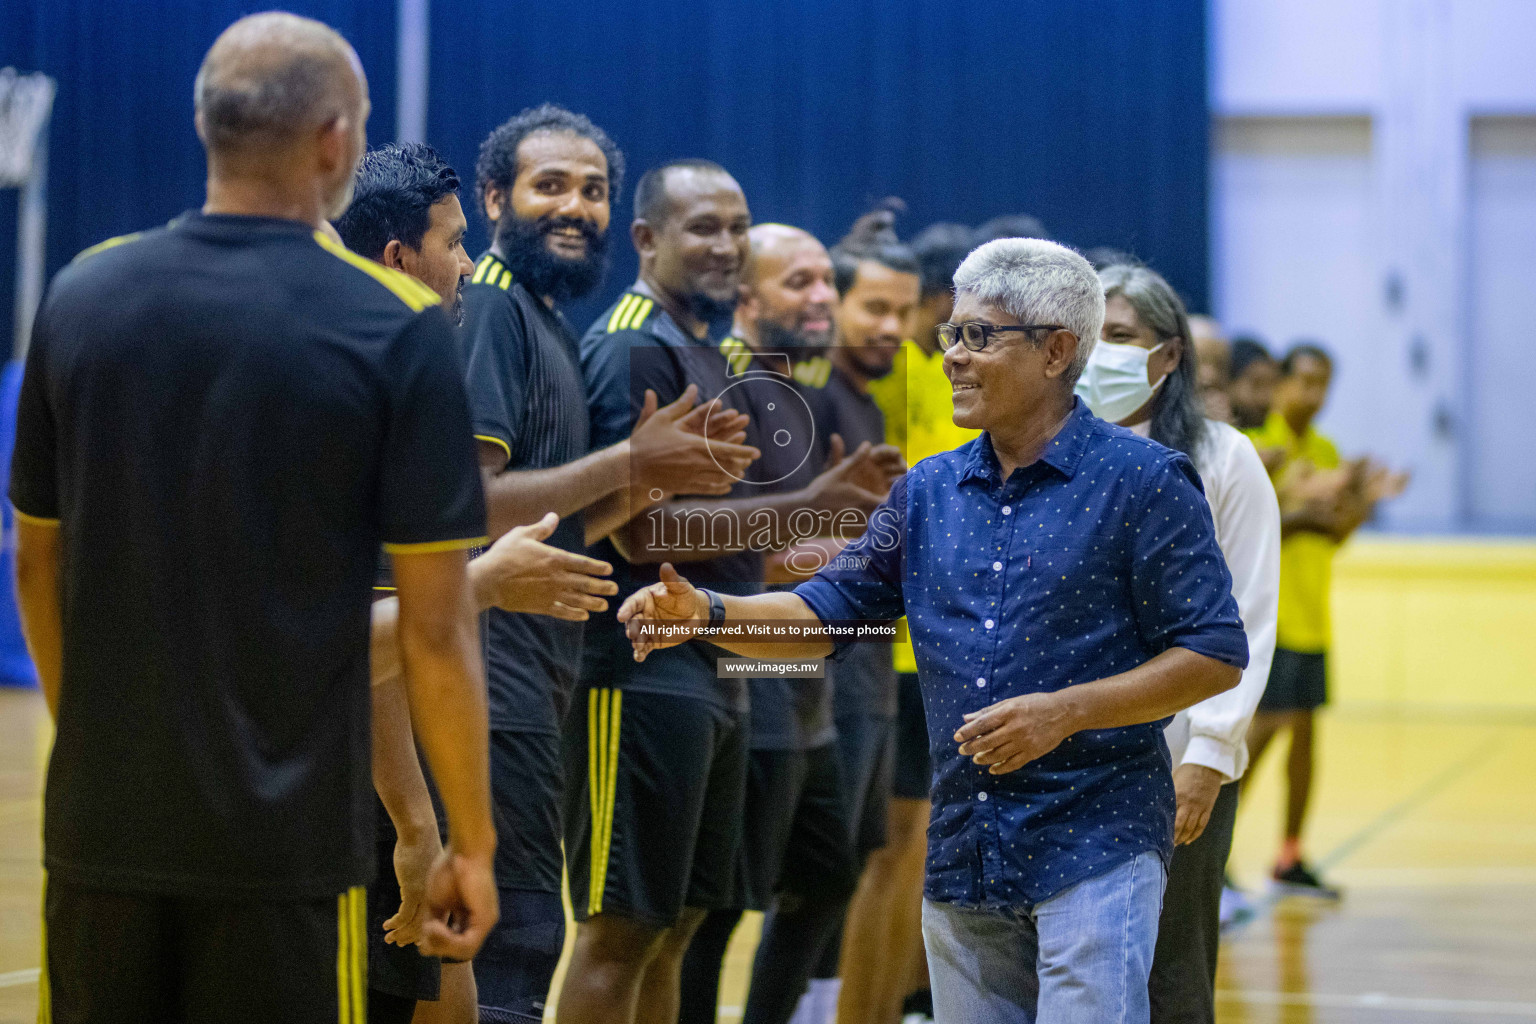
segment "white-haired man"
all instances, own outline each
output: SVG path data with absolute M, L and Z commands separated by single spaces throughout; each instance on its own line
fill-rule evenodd
M 923 926 L 938 1020 L 1078 1024 L 1148 1020 L 1147 985 L 1173 832 L 1175 801 L 1162 725 L 1177 711 L 1234 685 L 1247 659 L 1246 641 L 1198 478 L 1185 456 L 1094 418 L 1071 393 L 1105 317 L 1101 285 L 1087 261 L 1067 248 L 1037 239 L 1003 239 L 981 246 L 958 268 L 953 322 L 939 326 L 958 425 L 982 429 L 981 438 L 913 466 L 844 557 L 792 592 L 737 598 L 694 588 L 667 567 L 661 582 L 634 594 L 621 610 L 639 657 L 678 640 L 655 629 L 689 620 L 726 627 L 712 642 L 749 657 L 817 657 L 835 649 L 818 626 L 909 617 L 936 764 Z M 767 642 L 729 628 L 750 620 L 775 620 L 814 634 L 795 642 Z

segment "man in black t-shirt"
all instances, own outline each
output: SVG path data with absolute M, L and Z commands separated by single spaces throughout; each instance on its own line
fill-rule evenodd
M 577 340 L 557 307 L 596 288 L 604 269 L 611 198 L 622 185 L 623 157 L 606 134 L 581 115 L 549 104 L 521 112 L 493 131 L 482 145 L 477 168 L 477 192 L 494 231 L 491 248 L 480 257 L 464 290 L 465 321 L 462 340 L 471 413 L 484 475 L 491 535 L 554 511 L 561 519 L 549 543 L 575 553 L 606 536 L 649 501 L 649 491 L 722 493 L 731 483 L 719 459 L 748 461 L 755 453 L 726 439 L 711 443 L 702 436 L 703 410 L 694 411 L 691 396 L 678 396 L 630 435 L 592 451 Z M 482 1022 L 539 1020 L 563 945 L 561 814 L 563 783 L 561 731 L 581 662 L 582 620 L 608 606 L 595 592 L 554 610 L 554 617 L 491 611 L 487 625 L 493 795 L 504 828 L 495 868 L 503 915 L 475 963 Z
M 409 1024 L 420 1000 L 437 1000 L 444 1020 L 474 1019 L 478 1013 L 473 969 L 469 963 L 440 964 L 416 950 L 427 869 L 441 849 L 438 819 L 412 737 L 409 715 L 393 652 L 398 602 L 386 596 L 373 606 L 374 784 L 380 795 L 378 874 L 368 893 L 368 1024 Z M 454 320 L 462 320 L 461 286 L 473 267 L 461 244 L 467 225 L 458 197 L 459 177 L 431 147 L 420 144 L 386 145 L 365 155 L 356 174 L 353 202 L 335 224 L 341 240 L 356 253 L 416 278 L 436 292 Z M 552 514 L 537 525 L 515 528 L 469 565 L 477 607 L 546 614 L 560 604 L 616 591 L 612 583 L 586 579 L 612 571 L 604 563 L 542 544 L 558 522 Z M 498 832 L 514 832 L 498 821 Z
M 625 1024 L 640 1019 L 676 1019 L 682 957 L 707 911 L 733 906 L 748 761 L 749 700 L 745 678 L 718 677 L 717 649 L 702 642 L 687 643 L 638 665 L 612 612 L 588 622 L 580 688 L 567 724 L 567 856 L 578 935 L 559 1005 L 562 1024 Z M 794 491 L 774 493 L 762 485 L 798 468 L 799 458 L 782 468 L 783 448 L 805 445 L 791 437 L 781 446 L 766 391 L 783 384 L 737 373 L 718 345 L 735 307 L 748 249 L 750 214 L 739 185 L 722 167 L 704 160 L 683 160 L 648 171 L 637 186 L 631 235 L 640 254 L 640 278 L 588 331 L 581 344 L 595 446 L 626 435 L 643 411 L 647 391 L 664 403 L 690 388 L 751 414 L 747 440 L 764 457 L 743 470 L 725 501 L 701 501 L 686 491 L 656 499 L 604 548 L 622 589 L 655 581 L 661 560 L 687 561 L 689 573 L 728 593 L 755 594 L 763 585 L 763 551 L 786 546 L 787 530 L 767 529 L 768 537 L 755 538 L 759 522 L 785 526 L 795 511 L 874 507 L 879 498 L 863 485 L 871 464 L 868 450 Z
M 464 551 L 484 538 L 484 510 L 448 326 L 429 288 L 336 246 L 316 226 L 345 207 L 367 116 L 366 88 L 351 47 L 324 25 L 283 13 L 242 19 L 212 47 L 196 80 L 197 127 L 209 153 L 208 204 L 168 226 L 94 247 L 59 274 L 38 317 L 21 396 L 10 495 L 20 515 L 18 570 L 24 627 L 58 728 L 45 793 L 46 943 L 43 991 L 53 1020 L 175 1021 L 360 1022 L 366 1014 L 363 887 L 373 873 L 374 804 L 369 784 L 369 603 L 380 544 L 390 553 L 400 596 L 399 645 L 418 732 L 448 812 L 451 846 L 434 869 L 423 948 L 458 958 L 473 955 L 496 916 L 486 759 L 484 703 Z
M 859 671 L 828 664 L 826 679 L 755 678 L 751 680 L 751 749 L 736 907 L 710 913 L 685 958 L 682 1024 L 704 1024 L 715 1020 L 719 969 L 732 930 L 744 909 L 767 911 L 743 1020 L 781 1024 L 791 1016 L 822 950 L 832 941 L 858 878 L 857 819 L 878 766 L 880 737 L 862 726 L 862 701 L 879 700 Z M 838 449 L 856 449 L 868 442 L 877 472 L 872 485 L 882 492 L 906 469 L 897 450 L 885 444 L 878 408 L 872 424 L 847 401 L 834 347 L 837 297 L 832 260 L 824 246 L 807 232 L 778 223 L 751 229 L 752 252 L 731 337 L 721 344 L 737 374 L 769 373 L 782 364 L 792 389 L 805 400 L 781 405 L 808 413 L 811 443 L 800 466 L 774 466 L 772 455 L 800 456 L 792 445 L 773 445 L 752 473 L 766 491 L 798 489 L 823 470 Z M 769 583 L 797 583 L 838 544 L 863 532 L 863 518 L 854 508 L 849 520 L 804 538 L 809 544 L 767 556 Z M 883 657 L 889 667 L 887 645 L 860 644 L 845 659 L 860 664 Z M 776 409 L 753 409 L 766 422 L 775 415 L 792 436 L 800 430 Z M 778 407 L 776 389 L 759 388 L 756 393 Z M 834 682 L 838 715 L 834 727 Z

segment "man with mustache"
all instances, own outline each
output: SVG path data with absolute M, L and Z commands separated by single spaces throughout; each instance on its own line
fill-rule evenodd
M 549 104 L 521 112 L 493 131 L 482 145 L 476 169 L 478 194 L 494 235 L 491 248 L 478 259 L 464 293 L 463 346 L 473 428 L 479 447 L 491 537 L 554 512 L 562 519 L 548 543 L 574 553 L 618 527 L 655 492 L 722 493 L 731 483 L 715 459 L 746 455 L 738 446 L 701 437 L 703 410 L 693 411 L 693 394 L 682 394 L 665 409 L 650 407 L 632 434 L 589 453 L 588 419 L 576 338 L 557 306 L 597 287 L 604 271 L 611 198 L 622 186 L 623 156 L 606 134 L 583 116 Z M 492 792 L 502 828 L 495 876 L 505 912 L 474 965 L 483 1022 L 538 1021 L 563 944 L 560 731 L 581 660 L 582 620 L 608 606 L 594 590 L 546 617 L 492 610 L 487 621 L 487 676 L 490 698 Z
M 749 680 L 751 711 L 750 750 L 743 834 L 734 907 L 712 911 L 691 943 L 684 965 L 682 1024 L 704 1024 L 715 1020 L 720 965 L 731 934 L 745 909 L 771 912 L 758 951 L 745 1016 L 746 1021 L 787 1020 L 804 986 L 816 953 L 834 929 L 857 878 L 846 786 L 834 724 L 832 678 L 755 677 Z M 792 377 L 793 385 L 762 388 L 760 420 L 808 437 L 810 451 L 803 464 L 754 472 L 785 492 L 804 485 L 827 463 L 829 438 L 835 430 L 825 396 L 832 370 L 827 354 L 836 337 L 836 291 L 832 258 L 815 236 L 783 224 L 760 224 L 750 231 L 751 254 L 743 280 L 732 335 L 720 344 L 735 373 L 766 372 Z M 806 401 L 784 403 L 805 422 L 798 422 L 767 406 L 792 386 Z M 800 582 L 783 558 L 769 558 L 768 582 Z M 772 463 L 782 451 L 794 462 L 806 453 L 772 444 L 758 466 Z
M 580 925 L 558 1009 L 563 1024 L 676 1024 L 683 956 L 706 913 L 735 905 L 734 875 L 745 799 L 749 701 L 745 676 L 721 675 L 717 648 L 701 643 L 683 646 L 652 665 L 636 666 L 611 614 L 588 624 L 583 693 L 567 723 L 569 779 L 567 848 L 573 908 Z M 748 595 L 762 590 L 763 552 L 788 545 L 779 526 L 799 510 L 873 509 L 880 496 L 864 483 L 872 460 L 868 447 L 789 492 L 764 486 L 801 470 L 767 454 L 773 432 L 759 417 L 777 412 L 752 394 L 776 387 L 789 402 L 798 402 L 786 385 L 742 374 L 720 350 L 719 339 L 728 328 L 749 254 L 750 211 L 739 185 L 723 167 L 705 160 L 682 160 L 648 171 L 637 187 L 631 236 L 640 256 L 640 278 L 589 330 L 581 346 L 596 445 L 625 435 L 643 410 L 642 396 L 653 390 L 663 400 L 695 388 L 704 399 L 721 397 L 752 415 L 746 439 L 764 458 L 734 472 L 738 482 L 725 501 L 698 501 L 696 490 L 659 502 L 617 535 L 604 553 L 624 580 L 640 585 L 657 579 L 656 562 L 676 558 L 721 588 Z
M 695 587 L 669 566 L 619 610 L 639 662 L 711 625 L 721 645 L 744 657 L 823 658 L 848 642 L 818 630 L 823 625 L 909 616 L 936 763 L 923 926 L 938 1021 L 1148 1021 L 1147 983 L 1173 832 L 1174 792 L 1161 725 L 1173 713 L 1237 683 L 1248 645 L 1197 477 L 1186 457 L 1094 418 L 1071 392 L 1105 318 L 1102 287 L 1090 264 L 1072 250 L 1041 240 L 1003 239 L 981 246 L 957 269 L 953 319 L 939 327 L 958 423 L 984 431 L 977 441 L 914 465 L 843 556 L 791 593 L 744 596 Z M 803 641 L 766 643 L 746 625 L 767 620 L 797 624 Z

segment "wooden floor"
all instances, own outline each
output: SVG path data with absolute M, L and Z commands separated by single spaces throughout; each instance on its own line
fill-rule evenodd
M 1225 1024 L 1411 1024 L 1536 1021 L 1536 718 L 1423 715 L 1407 718 L 1349 708 L 1331 713 L 1322 724 L 1321 776 L 1309 832 L 1310 853 L 1348 894 L 1337 907 L 1294 900 L 1261 904 L 1256 918 L 1230 936 L 1222 955 L 1218 1017 Z M 0 1024 L 31 1024 L 36 996 L 40 770 L 49 735 L 40 701 L 35 694 L 0 691 Z M 1261 765 L 1240 816 L 1232 866 L 1237 879 L 1259 893 L 1279 829 L 1280 749 Z M 752 935 L 748 930 L 734 949 L 724 993 L 724 1021 L 738 1017 Z

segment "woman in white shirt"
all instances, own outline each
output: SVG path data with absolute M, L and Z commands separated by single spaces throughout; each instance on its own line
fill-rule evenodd
M 1174 858 L 1170 867 L 1150 986 L 1153 1024 L 1214 1022 L 1214 990 L 1222 877 L 1231 845 L 1237 800 L 1237 783 L 1247 766 L 1246 731 L 1266 685 L 1274 648 L 1279 576 L 1280 516 L 1274 489 L 1251 441 L 1228 424 L 1204 418 L 1197 391 L 1195 356 L 1183 303 L 1162 277 L 1144 266 L 1120 264 L 1102 268 L 1107 319 L 1077 390 L 1095 414 L 1189 455 L 1201 477 L 1249 641 L 1249 664 L 1236 687 L 1180 713 L 1166 730 L 1177 797 Z

